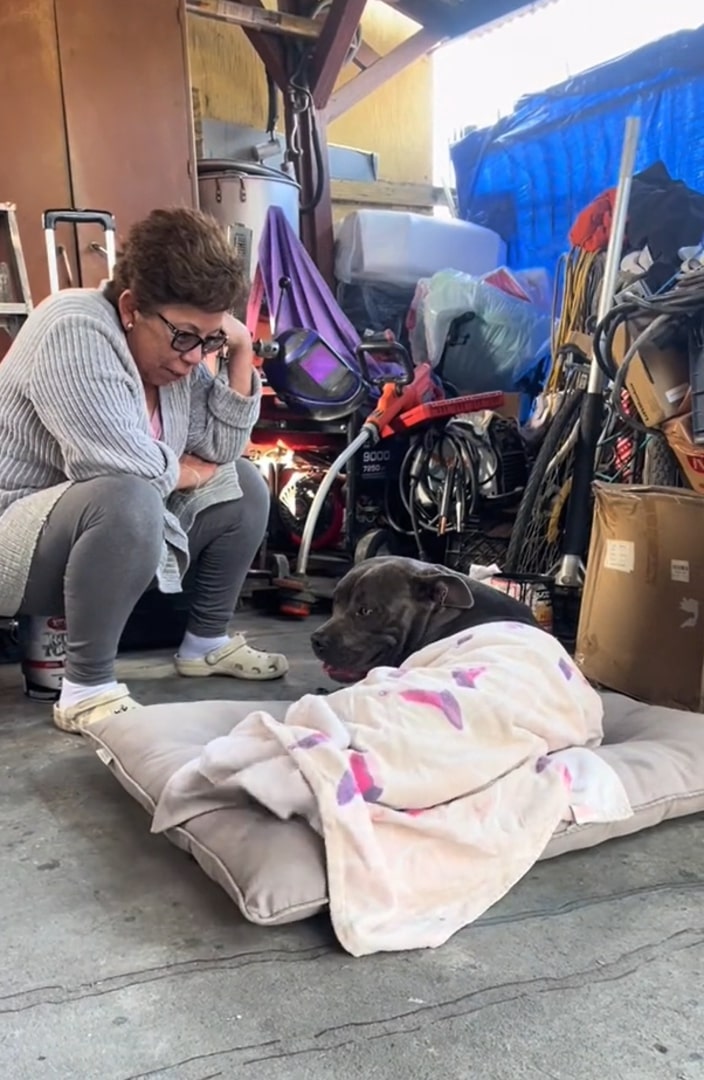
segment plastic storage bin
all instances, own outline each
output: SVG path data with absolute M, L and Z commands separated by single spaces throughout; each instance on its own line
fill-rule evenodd
M 414 286 L 420 278 L 428 277 L 441 270 L 454 269 L 478 277 L 502 265 L 505 259 L 505 245 L 499 234 L 481 226 L 458 220 L 447 220 L 405 212 L 369 209 L 351 212 L 342 222 L 337 233 L 335 272 L 338 280 L 348 284 L 375 282 L 400 286 Z

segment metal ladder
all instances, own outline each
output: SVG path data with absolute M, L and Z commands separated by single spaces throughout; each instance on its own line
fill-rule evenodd
M 0 203 L 0 329 L 4 329 L 10 338 L 14 338 L 33 307 L 29 282 L 18 227 L 15 203 Z
M 0 330 L 4 329 L 10 338 L 14 338 L 32 308 L 31 294 L 17 222 L 15 203 L 0 203 Z M 15 619 L 0 617 L 0 629 L 6 633 L 16 628 Z

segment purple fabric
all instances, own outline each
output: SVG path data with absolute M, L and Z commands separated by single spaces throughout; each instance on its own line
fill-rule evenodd
M 269 312 L 276 312 L 280 297 L 279 280 L 286 276 L 291 283 L 284 296 L 278 320 L 277 332 L 300 327 L 316 330 L 327 343 L 356 368 L 355 349 L 361 340 L 351 323 L 340 309 L 330 289 L 286 219 L 281 207 L 269 208 L 259 248 L 259 265 Z
M 289 224 L 281 208 L 274 206 L 269 208 L 259 247 L 259 267 L 268 309 L 272 315 L 277 312 L 281 291 L 278 283 L 282 277 L 288 278 L 291 283 L 284 295 L 278 319 L 277 332 L 298 328 L 314 329 L 328 344 L 359 373 L 360 369 L 355 352 L 361 338 L 352 324 L 339 307 L 331 291 L 301 242 Z M 371 376 L 398 371 L 395 365 L 380 365 L 370 356 L 367 361 Z

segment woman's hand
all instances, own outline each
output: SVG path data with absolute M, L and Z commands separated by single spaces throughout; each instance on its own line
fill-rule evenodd
M 252 393 L 252 370 L 254 363 L 254 354 L 251 336 L 246 326 L 231 314 L 226 314 L 222 324 L 228 339 L 226 351 L 228 370 L 228 381 L 231 389 L 246 397 L 250 397 Z
M 214 475 L 218 467 L 216 464 L 202 460 L 194 455 L 184 454 L 179 460 L 180 470 L 176 490 L 194 490 L 206 484 Z

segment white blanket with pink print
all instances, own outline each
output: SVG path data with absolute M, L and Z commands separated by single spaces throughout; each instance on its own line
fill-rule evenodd
M 152 831 L 163 831 L 247 795 L 281 818 L 301 815 L 324 837 L 332 923 L 341 945 L 353 955 L 438 946 L 497 902 L 536 863 L 560 821 L 618 821 L 632 812 L 620 779 L 590 748 L 602 739 L 602 702 L 558 642 L 540 630 L 516 623 L 482 625 L 428 646 L 410 657 L 400 669 L 377 668 L 359 683 L 326 696 L 307 696 L 290 706 L 283 722 L 262 711 L 253 712 L 227 735 L 209 742 L 199 757 L 176 771 L 164 788 L 153 818 Z

